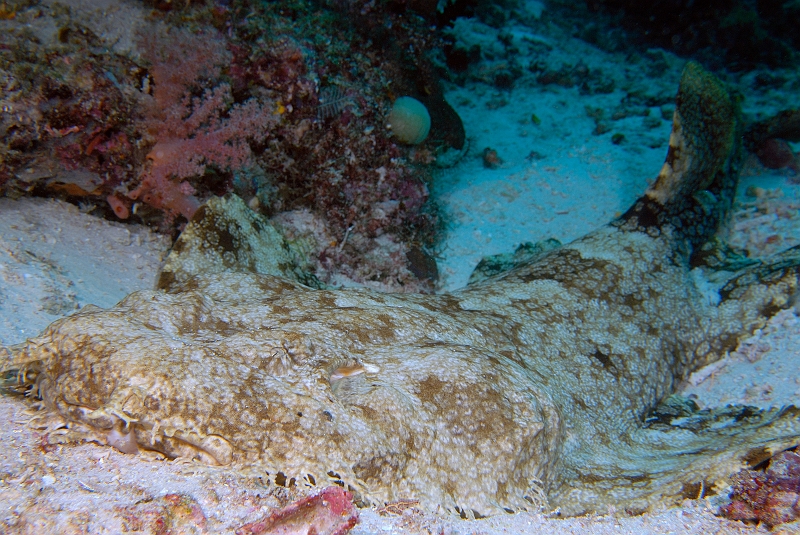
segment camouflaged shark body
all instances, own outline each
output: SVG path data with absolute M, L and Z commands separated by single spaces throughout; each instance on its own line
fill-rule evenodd
M 20 386 L 41 397 L 47 414 L 58 416 L 72 435 L 111 444 L 129 452 L 142 448 L 216 464 L 258 469 L 279 484 L 341 482 L 372 503 L 415 498 L 426 510 L 446 509 L 467 517 L 548 506 L 568 515 L 614 507 L 638 512 L 656 503 L 698 495 L 741 467 L 798 442 L 800 422 L 795 407 L 765 411 L 733 407 L 644 424 L 645 416 L 693 370 L 715 360 L 786 304 L 798 285 L 796 250 L 729 276 L 712 300 L 699 290 L 689 271 L 730 205 L 740 158 L 736 107 L 718 81 L 691 63 L 682 80 L 668 158 L 654 186 L 620 219 L 566 246 L 546 247 L 516 267 L 452 293 L 440 295 L 389 295 L 363 290 L 313 289 L 299 282 L 294 270 L 279 262 L 266 275 L 243 256 L 250 254 L 245 236 L 263 230 L 257 218 L 225 215 L 218 200 L 201 210 L 193 225 L 208 239 L 192 246 L 181 243 L 180 254 L 217 255 L 211 270 L 189 261 L 191 277 L 168 265 L 159 290 L 135 293 L 107 311 L 89 307 L 55 323 L 39 336 L 9 350 L 6 370 L 16 371 Z

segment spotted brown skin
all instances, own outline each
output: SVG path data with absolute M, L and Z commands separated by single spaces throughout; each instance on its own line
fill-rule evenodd
M 693 370 L 717 359 L 786 304 L 797 288 L 800 255 L 793 250 L 729 277 L 717 302 L 709 302 L 690 273 L 693 251 L 710 237 L 730 205 L 740 158 L 736 107 L 718 81 L 691 63 L 682 79 L 669 155 L 657 181 L 622 218 L 567 245 L 547 248 L 527 262 L 455 292 L 439 295 L 393 295 L 355 289 L 314 289 L 299 282 L 294 270 L 279 263 L 266 274 L 246 264 L 211 262 L 209 270 L 194 262 L 172 263 L 196 272 L 172 272 L 160 290 L 134 293 L 108 311 L 90 307 L 54 323 L 42 335 L 10 350 L 7 365 L 76 436 L 102 442 L 131 432 L 139 448 L 157 450 L 171 457 L 192 457 L 216 464 L 256 468 L 279 484 L 339 482 L 351 488 L 363 502 L 379 504 L 416 499 L 422 509 L 451 511 L 469 517 L 548 506 L 568 515 L 616 508 L 638 513 L 654 504 L 699 495 L 751 460 L 797 443 L 800 430 L 797 409 L 709 411 L 689 421 L 644 423 L 645 415 Z M 219 233 L 200 249 L 219 258 L 234 258 L 219 249 Z M 220 213 L 213 216 L 229 234 L 237 218 Z M 181 246 L 176 254 L 187 255 L 192 247 Z

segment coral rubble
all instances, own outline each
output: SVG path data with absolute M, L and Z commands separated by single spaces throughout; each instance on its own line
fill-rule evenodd
M 780 453 L 771 459 L 767 470 L 744 470 L 733 477 L 733 489 L 730 495 L 732 501 L 721 508 L 721 514 L 734 520 L 753 520 L 763 522 L 770 527 L 800 519 L 800 454 L 793 451 L 786 451 Z

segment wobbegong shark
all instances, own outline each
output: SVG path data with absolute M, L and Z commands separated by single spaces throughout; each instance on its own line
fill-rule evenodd
M 566 246 L 552 243 L 509 268 L 450 293 L 431 295 L 385 294 L 363 289 L 323 289 L 301 274 L 274 228 L 234 197 L 213 200 L 200 209 L 176 245 L 154 291 L 135 292 L 107 311 L 91 305 L 52 324 L 41 335 L 3 350 L 6 387 L 25 393 L 61 440 L 91 440 L 131 453 L 144 450 L 257 472 L 277 485 L 344 485 L 366 505 L 417 499 L 420 507 L 473 517 L 544 508 L 567 516 L 615 508 L 633 513 L 723 488 L 729 475 L 800 442 L 800 411 L 793 406 L 763 410 L 747 407 L 669 411 L 676 386 L 691 372 L 718 359 L 778 311 L 789 306 L 798 286 L 799 250 L 791 249 L 763 261 L 725 262 L 715 233 L 731 208 L 742 157 L 739 107 L 716 77 L 689 62 L 681 79 L 666 160 L 656 180 L 625 214 Z M 705 273 L 714 291 L 701 288 L 693 271 Z

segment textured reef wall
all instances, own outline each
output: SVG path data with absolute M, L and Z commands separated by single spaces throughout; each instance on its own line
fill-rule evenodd
M 364 21 L 378 19 L 380 23 L 348 24 L 349 12 L 341 6 L 321 9 L 303 4 L 237 3 L 209 4 L 158 3 L 152 11 L 143 10 L 133 51 L 115 52 L 64 4 L 40 8 L 19 4 L 3 23 L 9 29 L 0 54 L 0 69 L 6 89 L 0 134 L 0 193 L 13 196 L 30 194 L 60 196 L 106 216 L 155 226 L 175 235 L 208 197 L 236 191 L 253 209 L 269 216 L 282 215 L 282 226 L 314 258 L 318 277 L 329 282 L 348 281 L 396 291 L 430 291 L 438 279 L 433 255 L 443 226 L 436 207 L 429 199 L 429 169 L 440 153 L 464 147 L 464 130 L 457 115 L 443 99 L 428 53 L 439 42 L 416 14 L 385 9 L 359 15 Z M 392 137 L 386 118 L 393 100 L 403 95 L 415 96 L 432 110 L 431 137 L 422 145 L 411 147 Z M 52 19 L 55 29 L 39 22 Z M 397 46 L 414 53 L 398 54 Z

